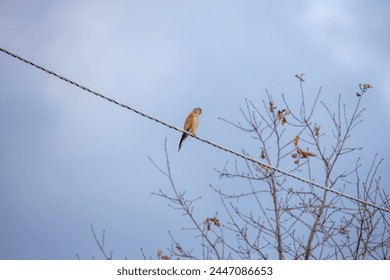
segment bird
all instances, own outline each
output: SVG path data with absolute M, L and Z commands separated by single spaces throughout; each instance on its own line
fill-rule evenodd
M 199 107 L 197 107 L 192 110 L 192 111 L 188 116 L 185 121 L 184 126 L 184 130 L 185 130 L 195 135 L 196 131 L 198 127 L 199 121 L 199 117 L 202 113 L 202 109 Z M 184 141 L 188 136 L 188 134 L 184 132 L 179 143 L 178 151 L 180 151 L 182 145 Z

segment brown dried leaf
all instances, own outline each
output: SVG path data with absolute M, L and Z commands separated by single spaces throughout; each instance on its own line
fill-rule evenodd
M 160 259 L 165 260 L 169 260 L 170 258 L 168 256 L 164 255 L 160 257 L 162 258 Z
M 300 154 L 302 158 L 306 158 L 310 156 L 315 156 L 317 155 L 308 151 L 304 151 L 299 148 L 297 148 L 298 155 L 299 154 Z
M 207 227 L 208 232 L 211 228 L 211 222 L 214 223 L 215 226 L 220 227 L 220 223 L 218 219 L 215 217 L 211 217 L 213 218 L 207 218 L 204 223 L 205 223 L 205 224 Z
M 162 254 L 162 252 L 159 248 L 159 250 L 157 250 L 157 256 L 159 259 Z
M 298 144 L 299 139 L 299 135 L 296 135 L 293 141 L 294 146 L 297 146 Z
M 290 155 L 293 157 L 291 158 L 297 158 L 298 156 L 298 154 L 294 153 Z
M 362 96 L 364 92 L 365 93 L 368 89 L 374 88 L 373 87 L 371 84 L 367 83 L 364 84 L 360 83 L 359 82 L 359 87 L 361 91 L 362 92 L 356 92 L 357 97 L 358 96 Z
M 366 90 L 372 88 L 373 88 L 371 84 L 367 83 L 362 85 L 364 87 L 362 88 Z
M 307 151 L 306 154 L 306 156 L 310 156 L 314 157 L 317 155 L 311 152 Z
M 306 153 L 298 147 L 297 148 L 297 153 L 303 157 L 304 159 L 306 157 L 304 153 Z
M 207 225 L 207 230 L 210 230 L 210 220 L 211 219 L 207 218 L 204 223 L 205 223 L 206 227 Z
M 287 124 L 287 121 L 285 117 L 283 117 L 281 123 L 283 126 L 286 122 Z
M 281 120 L 282 116 L 282 111 L 278 110 L 277 117 L 278 120 Z
M 220 227 L 220 223 L 218 219 L 215 217 L 209 219 L 214 223 L 215 226 Z

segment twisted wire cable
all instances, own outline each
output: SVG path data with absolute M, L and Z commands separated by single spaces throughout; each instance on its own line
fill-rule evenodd
M 259 161 L 251 157 L 222 146 L 211 141 L 189 132 L 145 113 L 104 95 L 65 77 L 56 73 L 33 62 L 11 52 L 0 47 L 0 51 L 10 56 L 19 60 L 60 79 L 94 95 L 104 99 L 119 106 L 134 112 L 144 117 L 154 121 L 170 128 L 186 134 L 200 141 L 208 144 L 214 147 L 242 158 L 246 160 L 257 164 L 266 169 L 270 169 L 282 174 L 290 177 L 307 184 L 320 188 L 361 204 L 365 206 L 369 206 L 386 212 L 390 212 L 390 209 L 384 208 L 373 203 L 369 202 L 322 185 L 281 169 Z

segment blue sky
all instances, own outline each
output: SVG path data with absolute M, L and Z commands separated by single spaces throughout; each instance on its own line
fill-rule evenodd
M 117 100 L 180 127 L 188 113 L 197 105 L 203 109 L 198 134 L 213 141 L 236 150 L 244 149 L 255 154 L 258 144 L 217 118 L 221 117 L 234 121 L 242 121 L 239 108 L 245 105 L 245 98 L 259 103 L 266 98 L 265 88 L 278 100 L 283 92 L 294 103 L 299 90 L 295 73 L 306 73 L 305 92 L 311 98 L 322 85 L 322 100 L 329 105 L 335 102 L 340 93 L 346 105 L 356 101 L 355 93 L 360 82 L 370 82 L 374 87 L 364 98 L 364 121 L 355 132 L 353 141 L 364 148 L 358 155 L 370 162 L 375 152 L 386 159 L 380 169 L 383 185 L 388 191 L 390 151 L 386 131 L 390 124 L 390 17 L 390 3 L 383 1 L 103 1 L 1 1 L 0 6 L 0 46 Z M 175 181 L 178 187 L 193 197 L 204 197 L 197 206 L 198 219 L 212 215 L 217 211 L 209 184 L 228 185 L 233 182 L 220 180 L 213 168 L 221 168 L 227 160 L 233 161 L 234 157 L 188 138 L 179 154 L 177 150 L 180 134 L 96 97 L 12 58 L 0 52 L 0 133 L 0 259 L 76 259 L 76 252 L 82 259 L 102 258 L 90 232 L 91 223 L 98 234 L 106 229 L 106 246 L 115 258 L 140 259 L 142 246 L 147 256 L 154 256 L 158 249 L 166 250 L 171 244 L 168 229 L 180 240 L 193 240 L 193 233 L 180 231 L 187 225 L 185 218 L 168 206 L 167 202 L 151 194 L 160 188 L 169 190 L 168 183 L 148 160 L 148 155 L 161 165 L 165 162 L 163 147 L 166 138 Z

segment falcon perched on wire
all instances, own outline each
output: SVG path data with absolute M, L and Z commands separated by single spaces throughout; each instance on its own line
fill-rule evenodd
M 195 107 L 185 120 L 184 129 L 185 130 L 195 135 L 196 131 L 198 127 L 199 121 L 199 115 L 203 114 L 202 113 L 202 109 L 198 107 L 196 109 Z M 184 133 L 183 134 L 179 143 L 179 147 L 178 150 L 179 152 L 184 141 L 188 136 L 188 134 Z

